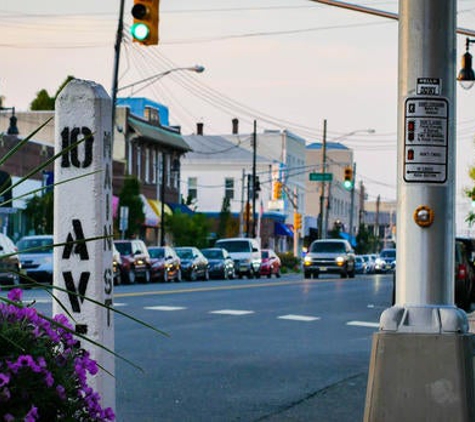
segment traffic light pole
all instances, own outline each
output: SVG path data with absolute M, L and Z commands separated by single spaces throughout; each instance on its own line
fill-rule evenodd
M 396 304 L 382 313 L 380 321 L 380 331 L 374 335 L 369 374 L 364 421 L 368 422 L 391 421 L 475 421 L 474 360 L 475 341 L 473 334 L 468 333 L 468 321 L 465 313 L 454 306 L 455 162 L 456 153 L 455 126 L 455 114 L 456 0 L 399 0 L 399 11 L 398 176 Z M 415 135 L 412 140 L 407 133 L 409 126 L 414 126 Z
M 351 236 L 353 236 L 353 225 L 354 205 L 355 188 L 356 176 L 356 163 L 353 163 L 352 180 L 351 192 L 350 201 L 350 210 L 349 231 L 350 239 L 351 241 Z

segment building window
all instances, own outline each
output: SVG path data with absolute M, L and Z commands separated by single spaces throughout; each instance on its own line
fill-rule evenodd
M 225 181 L 225 198 L 230 200 L 234 199 L 234 179 L 232 178 L 226 178 Z
M 188 198 L 192 200 L 197 199 L 197 178 L 195 177 L 189 177 L 188 180 Z
M 159 171 L 158 164 L 158 152 L 157 150 L 153 150 L 152 155 L 152 182 L 153 184 L 157 184 L 158 183 L 158 179 L 157 175 Z

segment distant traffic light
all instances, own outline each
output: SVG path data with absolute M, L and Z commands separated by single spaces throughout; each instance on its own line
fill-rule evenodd
M 282 182 L 281 182 L 278 180 L 274 180 L 273 185 L 273 200 L 278 200 L 282 198 Z
M 132 8 L 131 13 L 133 17 L 133 24 L 130 30 L 134 42 L 138 42 L 143 45 L 149 46 L 150 45 L 158 45 L 158 33 L 159 11 L 159 0 L 134 0 L 134 5 Z
M 351 167 L 350 166 L 346 166 L 344 170 L 344 180 L 343 184 L 345 188 L 345 189 L 350 190 L 353 188 L 353 171 Z
M 302 214 L 298 213 L 299 212 L 294 212 L 294 229 L 297 230 L 301 229 L 302 227 Z

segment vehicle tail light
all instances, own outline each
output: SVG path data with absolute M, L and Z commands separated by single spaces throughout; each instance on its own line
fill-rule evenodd
M 458 267 L 456 276 L 458 280 L 464 280 L 466 277 L 467 273 L 467 269 L 465 264 L 459 264 Z

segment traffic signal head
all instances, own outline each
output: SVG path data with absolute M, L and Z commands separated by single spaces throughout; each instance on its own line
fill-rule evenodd
M 296 212 L 294 212 L 294 229 L 297 230 L 301 229 L 302 227 L 302 216 L 300 213 Z
M 275 180 L 273 183 L 273 199 L 276 200 L 277 200 L 282 198 L 282 182 L 278 181 L 280 180 Z
M 146 46 L 158 44 L 158 32 L 159 10 L 159 0 L 134 0 L 134 5 L 132 8 L 131 13 L 133 17 L 133 24 L 130 30 L 134 42 L 138 42 Z
M 349 167 L 345 167 L 344 172 L 344 180 L 343 184 L 345 188 L 345 189 L 350 190 L 353 188 L 353 172 L 352 168 L 348 166 Z

